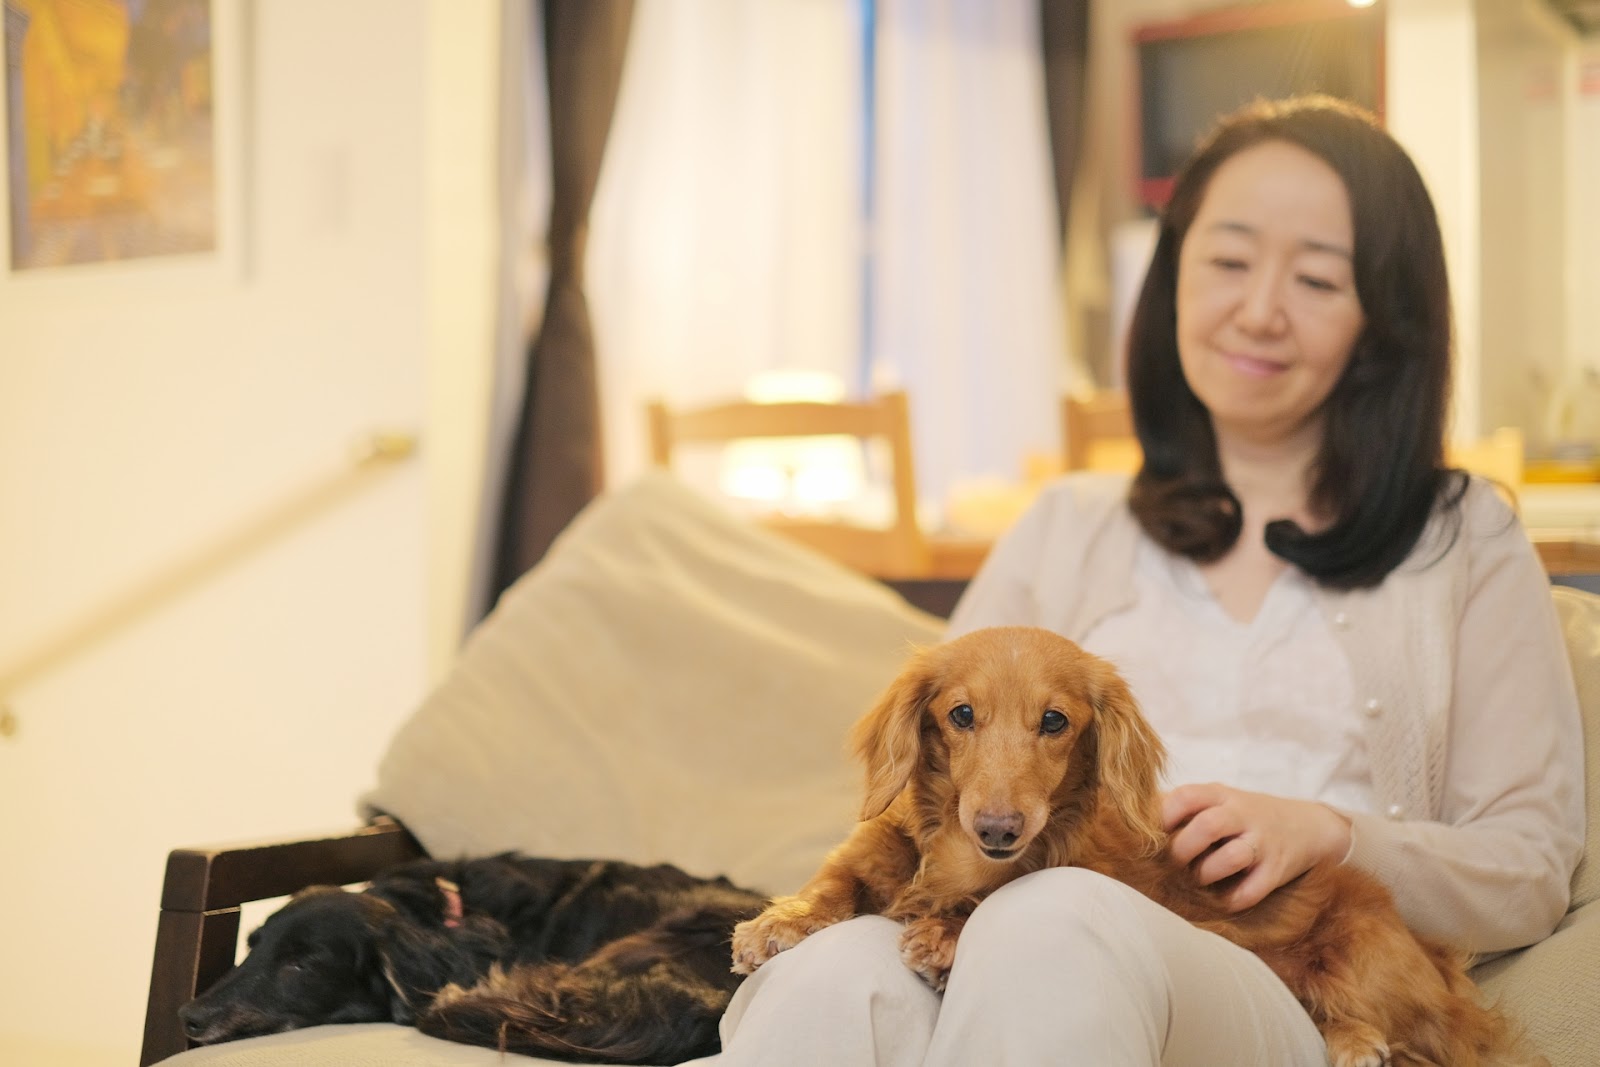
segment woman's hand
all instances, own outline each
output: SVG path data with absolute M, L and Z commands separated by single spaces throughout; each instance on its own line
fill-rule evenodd
M 1241 872 L 1245 874 L 1223 899 L 1232 911 L 1244 910 L 1263 900 L 1270 892 L 1320 863 L 1341 863 L 1352 845 L 1349 819 L 1324 804 L 1249 792 L 1214 783 L 1180 786 L 1166 795 L 1163 805 L 1164 825 L 1171 835 L 1170 851 L 1179 864 L 1193 865 L 1198 882 L 1205 886 Z

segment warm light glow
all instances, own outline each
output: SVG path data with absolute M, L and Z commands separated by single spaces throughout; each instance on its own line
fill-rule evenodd
M 800 438 L 761 438 L 734 442 L 723 453 L 720 481 L 722 491 L 730 496 L 798 516 L 818 517 L 837 513 L 839 506 L 862 495 L 866 478 L 860 441 L 850 436 L 821 436 Z M 801 402 L 835 403 L 845 399 L 844 385 L 837 376 L 819 371 L 781 370 L 760 373 L 746 386 L 746 398 L 762 403 Z
M 784 369 L 762 372 L 754 376 L 745 387 L 746 399 L 760 403 L 803 402 L 838 403 L 844 399 L 845 391 L 843 383 L 838 376 L 827 372 L 798 369 Z
M 1363 8 L 1372 6 L 1375 2 L 1375 0 L 1347 0 L 1351 7 Z

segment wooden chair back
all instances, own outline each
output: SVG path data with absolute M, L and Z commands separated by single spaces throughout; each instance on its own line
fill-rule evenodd
M 917 497 L 907 398 L 903 392 L 889 392 L 869 401 L 832 403 L 735 401 L 694 408 L 674 409 L 659 400 L 650 401 L 647 411 L 648 435 L 653 463 L 671 469 L 676 451 L 683 445 L 726 445 L 738 439 L 852 436 L 866 443 L 876 439 L 886 443 L 891 466 L 892 514 L 887 528 L 868 527 L 844 520 L 808 519 L 771 515 L 762 520 L 768 525 L 864 573 L 880 578 L 916 578 L 928 572 L 929 546 L 917 520 Z
M 1089 394 L 1069 394 L 1062 402 L 1064 461 L 1066 470 L 1099 470 L 1135 472 L 1141 464 L 1141 452 L 1134 432 L 1127 394 L 1121 391 L 1105 391 Z

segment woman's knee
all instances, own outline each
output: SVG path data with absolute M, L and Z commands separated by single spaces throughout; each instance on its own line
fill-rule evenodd
M 991 894 L 971 915 L 962 934 L 962 942 L 992 940 L 1010 945 L 1047 942 L 1056 949 L 1065 942 L 1106 941 L 1142 924 L 1141 911 L 1149 902 L 1128 886 L 1092 871 L 1071 867 L 1046 869 L 1021 877 Z
M 920 980 L 900 959 L 899 942 L 903 925 L 878 915 L 861 916 L 819 931 L 792 948 L 776 956 L 762 967 L 767 984 L 784 986 L 784 996 L 802 997 L 812 1002 L 836 999 L 851 1001 L 867 995 L 880 996 L 902 993 L 920 995 L 926 991 Z
M 900 924 L 879 916 L 867 916 L 824 929 L 767 962 L 739 987 L 721 1023 L 723 1052 L 717 1061 L 733 1067 L 814 1067 L 817 1063 L 847 1067 L 914 1067 L 921 1064 L 938 1015 L 940 998 L 899 960 Z

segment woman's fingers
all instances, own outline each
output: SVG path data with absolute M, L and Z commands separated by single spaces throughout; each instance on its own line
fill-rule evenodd
M 1237 805 L 1232 803 L 1234 792 L 1226 787 L 1213 785 L 1180 786 L 1166 796 L 1163 806 L 1164 824 L 1171 834 L 1169 845 L 1172 856 L 1181 864 L 1189 864 L 1226 839 L 1236 836 L 1247 828 Z
M 1221 802 L 1228 791 L 1227 787 L 1215 783 L 1181 785 L 1168 792 L 1163 800 L 1163 826 L 1170 832 L 1188 821 L 1196 814 Z
M 1177 787 L 1163 798 L 1163 819 L 1170 833 L 1169 848 L 1174 861 L 1192 867 L 1198 885 L 1210 885 L 1238 875 L 1237 883 L 1228 889 L 1224 902 L 1235 911 L 1253 906 L 1279 886 L 1320 862 L 1341 863 L 1351 844 L 1349 819 L 1323 804 L 1243 791 L 1213 783 Z
M 1237 835 L 1222 842 L 1201 857 L 1193 864 L 1196 879 L 1200 885 L 1208 885 L 1250 870 L 1256 866 L 1260 858 L 1256 846 L 1245 835 Z
M 1288 880 L 1271 871 L 1263 864 L 1259 864 L 1223 897 L 1224 904 L 1230 911 L 1237 912 L 1253 906 L 1261 901 L 1274 890 Z

